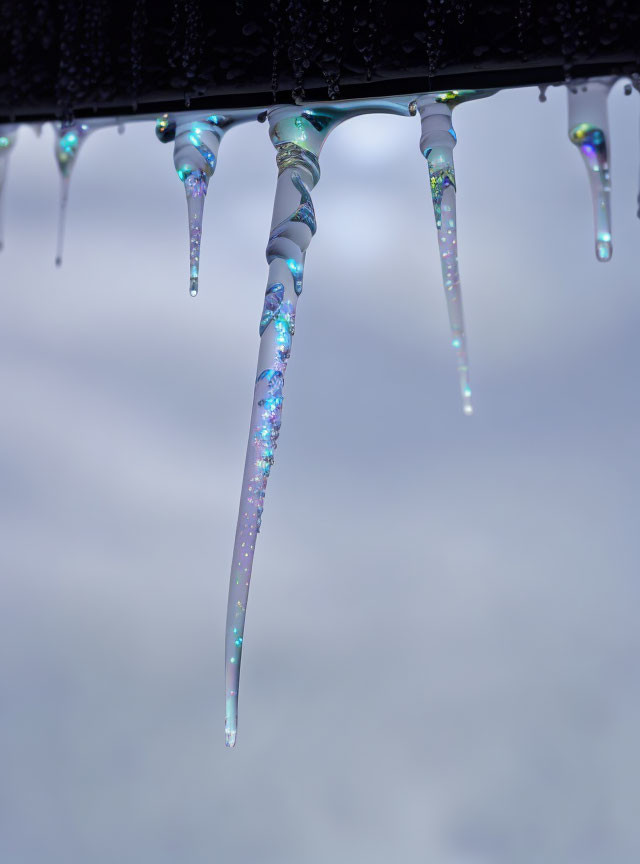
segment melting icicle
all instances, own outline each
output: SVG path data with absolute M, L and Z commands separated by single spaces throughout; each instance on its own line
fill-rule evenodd
M 439 252 L 453 347 L 456 352 L 463 411 L 467 416 L 473 413 L 466 340 L 458 259 L 456 212 L 456 185 L 453 152 L 457 139 L 452 123 L 452 108 L 463 101 L 490 95 L 495 91 L 450 91 L 436 96 L 422 96 L 418 98 L 417 105 L 421 119 L 421 130 L 420 149 L 428 163 L 431 193 L 438 236 Z
M 593 207 L 595 235 L 595 250 L 597 259 L 603 262 L 610 261 L 612 254 L 612 243 L 610 197 L 611 188 L 608 149 L 609 134 L 607 104 L 608 95 L 616 79 L 613 75 L 606 78 L 592 79 L 586 82 L 578 82 L 579 86 L 568 87 L 569 138 L 580 150 L 588 173 Z
M 295 108 L 280 107 L 269 110 L 270 136 L 276 150 L 278 176 L 271 229 L 266 251 L 269 273 L 259 330 L 261 338 L 239 512 L 234 545 L 227 612 L 225 652 L 226 674 L 226 745 L 232 748 L 236 742 L 238 710 L 238 690 L 246 611 L 256 540 L 261 524 L 266 488 L 280 431 L 284 381 L 294 333 L 297 302 L 302 290 L 306 250 L 316 230 L 316 218 L 310 193 L 320 178 L 319 153 L 330 131 L 342 120 L 371 110 L 408 116 L 408 98 L 404 100 L 321 106 L 301 111 Z
M 3 202 L 3 194 L 9 159 L 9 155 L 15 143 L 17 130 L 17 124 L 0 125 L 0 252 L 4 246 Z
M 198 291 L 203 212 L 209 181 L 215 171 L 220 143 L 225 132 L 234 124 L 256 119 L 258 111 L 233 111 L 226 114 L 193 114 L 163 115 L 156 121 L 156 135 L 163 144 L 174 140 L 174 163 L 178 176 L 183 183 L 187 200 L 190 250 L 189 289 L 191 296 L 195 297 Z

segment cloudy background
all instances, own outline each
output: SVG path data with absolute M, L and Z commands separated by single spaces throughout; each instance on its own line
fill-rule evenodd
M 200 297 L 189 298 L 186 207 L 169 148 L 156 142 L 151 123 L 98 132 L 85 143 L 73 179 L 64 267 L 53 268 L 58 183 L 48 127 L 39 139 L 25 128 L 13 153 L 5 203 L 6 241 L 0 265 L 0 858 L 6 864 L 212 864 L 324 864 L 331 862 L 462 864 L 632 864 L 640 859 L 639 793 L 640 407 L 638 388 L 640 225 L 635 216 L 638 96 L 624 97 L 619 83 L 610 97 L 614 199 L 614 257 L 608 265 L 595 261 L 587 173 L 566 135 L 566 96 L 557 89 L 543 106 L 532 88 L 465 105 L 456 111 L 459 238 L 476 413 L 467 419 L 461 413 L 417 118 L 363 117 L 338 127 L 325 147 L 315 200 L 319 229 L 310 248 L 287 384 L 283 428 L 256 557 L 244 655 L 239 739 L 235 752 L 224 748 L 223 638 L 227 585 L 253 385 L 276 165 L 265 128 L 257 123 L 228 133 L 206 207 Z

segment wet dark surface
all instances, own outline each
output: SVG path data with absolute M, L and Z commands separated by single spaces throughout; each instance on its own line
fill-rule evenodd
M 560 81 L 573 76 L 636 72 L 640 50 L 640 8 L 629 0 L 542 2 L 527 0 L 489 4 L 477 2 L 390 2 L 383 0 L 353 3 L 336 0 L 212 3 L 201 0 L 110 2 L 106 0 L 7 0 L 0 11 L 0 120 L 66 117 L 73 115 L 146 113 L 215 104 L 220 107 L 259 105 L 307 99 L 350 98 L 445 88 L 501 87 Z

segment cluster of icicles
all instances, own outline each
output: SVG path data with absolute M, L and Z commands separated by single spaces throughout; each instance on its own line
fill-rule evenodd
M 221 140 L 230 128 L 251 121 L 266 122 L 276 153 L 278 175 L 271 228 L 266 251 L 269 273 L 260 324 L 260 346 L 249 436 L 231 570 L 226 630 L 226 744 L 233 747 L 237 734 L 238 688 L 247 602 L 257 535 L 260 529 L 265 493 L 280 430 L 284 380 L 295 328 L 296 305 L 302 291 L 306 251 L 317 227 L 311 192 L 320 178 L 319 154 L 328 135 L 341 122 L 368 112 L 420 117 L 421 126 L 420 149 L 428 163 L 429 181 L 437 229 L 443 281 L 459 377 L 463 410 L 466 415 L 473 414 L 458 262 L 456 223 L 456 185 L 453 157 L 456 140 L 451 110 L 468 100 L 492 96 L 496 91 L 465 90 L 418 95 L 249 110 L 227 110 L 222 113 L 186 112 L 162 116 L 156 120 L 156 134 L 161 142 L 174 142 L 174 165 L 186 192 L 189 232 L 189 291 L 197 295 L 204 205 L 210 179 L 215 171 Z M 569 138 L 580 150 L 588 172 L 594 211 L 595 249 L 598 260 L 607 262 L 612 256 L 608 143 L 607 97 L 617 77 L 606 77 L 568 84 Z M 60 215 L 56 264 L 61 264 L 65 214 L 71 173 L 83 141 L 96 129 L 116 125 L 123 131 L 122 123 L 117 117 L 55 124 L 55 153 L 61 177 Z M 16 139 L 17 126 L 0 126 L 0 192 L 10 151 Z

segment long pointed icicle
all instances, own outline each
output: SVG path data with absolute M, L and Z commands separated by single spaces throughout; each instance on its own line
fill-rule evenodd
M 194 298 L 198 293 L 203 214 L 208 184 L 216 168 L 219 148 L 223 135 L 233 124 L 254 119 L 258 116 L 258 111 L 236 111 L 226 114 L 213 114 L 191 113 L 172 115 L 164 114 L 156 121 L 156 135 L 163 144 L 174 140 L 174 165 L 179 178 L 184 183 L 188 212 L 190 258 L 189 265 L 189 292 Z
M 246 611 L 257 535 L 260 529 L 266 488 L 280 431 L 284 381 L 294 333 L 297 301 L 302 291 L 306 251 L 317 227 L 311 194 L 320 176 L 319 154 L 328 134 L 339 123 L 358 114 L 374 112 L 409 116 L 409 97 L 392 100 L 364 100 L 354 103 L 330 104 L 307 109 L 280 107 L 268 111 L 271 139 L 276 149 L 278 176 L 270 236 L 266 251 L 269 273 L 259 331 L 261 338 L 249 435 L 231 569 L 227 614 L 225 648 L 226 694 L 226 745 L 232 748 L 236 742 L 238 711 L 238 691 Z
M 593 207 L 595 236 L 595 250 L 597 259 L 602 262 L 610 261 L 612 253 L 611 208 L 610 199 L 611 187 L 608 149 L 609 133 L 607 102 L 608 95 L 617 78 L 611 77 L 592 79 L 586 82 L 573 82 L 568 87 L 568 104 L 569 138 L 580 150 L 588 173 Z
M 7 171 L 10 152 L 15 143 L 16 137 L 17 125 L 13 124 L 7 124 L 5 125 L 0 125 L 0 252 L 3 248 L 4 244 L 3 198 L 3 194 Z
M 301 292 L 306 250 L 316 230 L 315 215 L 310 193 L 320 178 L 318 155 L 330 123 L 320 131 L 301 115 L 292 114 L 289 109 L 277 108 L 269 112 L 271 138 L 276 148 L 278 177 L 270 236 L 266 252 L 269 265 L 269 274 L 259 332 L 261 339 L 251 421 L 230 579 L 225 652 L 226 674 L 226 744 L 234 747 L 237 730 L 238 687 L 247 601 L 257 534 L 260 528 L 265 493 L 280 430 L 284 379 L 295 327 L 296 304 Z
M 466 340 L 458 259 L 456 215 L 456 186 L 453 153 L 457 140 L 452 124 L 452 110 L 445 101 L 434 100 L 432 96 L 424 96 L 416 100 L 421 119 L 421 130 L 420 149 L 428 163 L 431 194 L 438 233 L 439 252 L 453 346 L 456 352 L 463 411 L 469 416 L 473 413 Z

